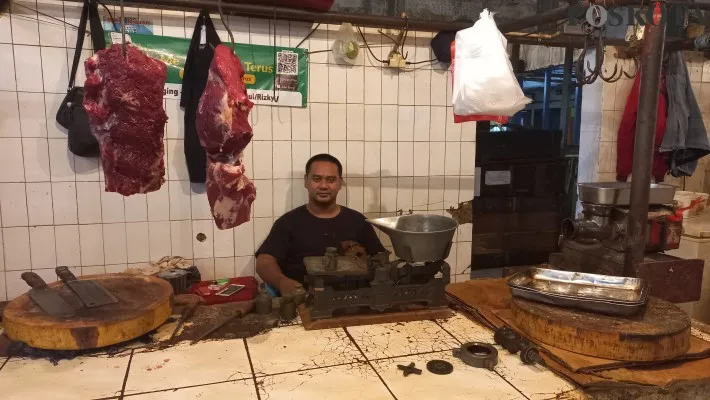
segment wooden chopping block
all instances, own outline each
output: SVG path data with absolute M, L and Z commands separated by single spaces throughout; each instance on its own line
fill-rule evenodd
M 42 310 L 25 294 L 10 302 L 4 310 L 4 324 L 5 332 L 10 339 L 23 342 L 35 348 L 55 350 L 77 350 L 97 348 L 127 341 L 146 334 L 164 323 L 171 315 L 174 298 L 172 286 L 166 281 L 158 277 L 120 274 L 83 276 L 79 279 L 91 279 L 97 281 L 113 294 L 119 302 L 94 308 L 85 308 L 69 288 L 59 281 L 48 285 L 77 310 L 76 316 L 67 318 L 58 318 L 49 315 Z
M 563 308 L 520 299 L 512 299 L 512 310 L 516 326 L 532 338 L 543 343 L 580 354 L 610 359 L 628 361 L 658 361 L 670 359 L 685 354 L 690 346 L 690 336 L 691 322 L 689 317 L 679 308 L 673 304 L 656 298 L 649 298 L 647 305 L 639 314 L 629 318 L 611 316 Z

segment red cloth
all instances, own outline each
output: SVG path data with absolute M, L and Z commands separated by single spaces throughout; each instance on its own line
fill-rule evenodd
M 617 177 L 617 181 L 626 181 L 632 170 L 634 146 L 640 82 L 640 73 L 638 73 L 635 78 L 631 91 L 629 94 L 618 132 L 617 153 L 617 164 L 616 169 Z M 662 71 L 658 101 L 656 129 L 652 170 L 652 175 L 656 182 L 662 182 L 669 168 L 668 166 L 667 153 L 660 153 L 659 150 L 661 144 L 666 130 L 667 112 L 667 99 L 665 69 Z

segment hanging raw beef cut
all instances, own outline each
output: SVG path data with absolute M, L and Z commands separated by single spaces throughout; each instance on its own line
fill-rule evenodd
M 149 57 L 131 45 L 127 45 L 125 58 L 120 44 L 114 44 L 109 48 L 99 51 L 85 61 L 86 80 L 83 105 L 87 112 L 92 133 L 97 138 L 100 148 L 100 155 L 105 178 L 105 191 L 117 192 L 125 196 L 140 193 L 146 193 L 158 190 L 165 181 L 164 151 L 163 138 L 167 117 L 163 107 L 163 92 L 168 70 L 164 63 Z
M 206 185 L 207 195 L 215 222 L 219 229 L 230 229 L 250 220 L 251 203 L 256 199 L 256 187 L 244 174 L 245 170 L 242 164 L 242 152 L 252 138 L 252 129 L 249 124 L 248 117 L 253 104 L 249 99 L 242 79 L 244 72 L 239 58 L 226 45 L 218 45 L 215 49 L 208 76 L 208 80 L 200 100 L 196 114 L 196 126 L 200 142 L 208 155 Z

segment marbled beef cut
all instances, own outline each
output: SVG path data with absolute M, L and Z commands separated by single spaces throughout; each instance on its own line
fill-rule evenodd
M 85 61 L 86 81 L 84 88 L 84 107 L 87 112 L 92 133 L 99 142 L 101 160 L 105 178 L 105 191 L 117 192 L 125 196 L 140 193 L 146 193 L 158 190 L 164 182 L 165 173 L 163 136 L 167 117 L 163 107 L 163 92 L 168 70 L 164 63 L 149 57 L 131 45 L 127 45 L 126 55 L 124 59 L 121 45 L 117 44 L 100 51 Z
M 244 175 L 245 169 L 242 163 L 242 152 L 252 138 L 252 129 L 249 124 L 248 117 L 253 104 L 249 99 L 242 79 L 244 72 L 239 58 L 226 45 L 217 45 L 211 64 L 207 83 L 200 100 L 196 114 L 196 127 L 200 141 L 207 154 L 207 164 L 206 186 L 208 199 L 216 225 L 220 229 L 230 229 L 250 220 L 251 203 L 256 199 L 256 189 L 253 183 Z

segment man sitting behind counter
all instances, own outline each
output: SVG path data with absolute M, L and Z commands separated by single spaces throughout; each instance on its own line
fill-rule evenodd
M 292 292 L 303 283 L 306 272 L 303 260 L 305 256 L 323 256 L 327 247 L 334 247 L 340 250 L 353 242 L 359 243 L 369 256 L 385 250 L 372 227 L 361 213 L 336 203 L 337 195 L 342 185 L 342 165 L 338 159 L 328 154 L 319 154 L 310 158 L 306 164 L 304 180 L 304 186 L 308 192 L 308 203 L 292 210 L 283 215 L 275 221 L 267 237 L 256 253 L 256 272 L 267 285 L 283 294 Z

